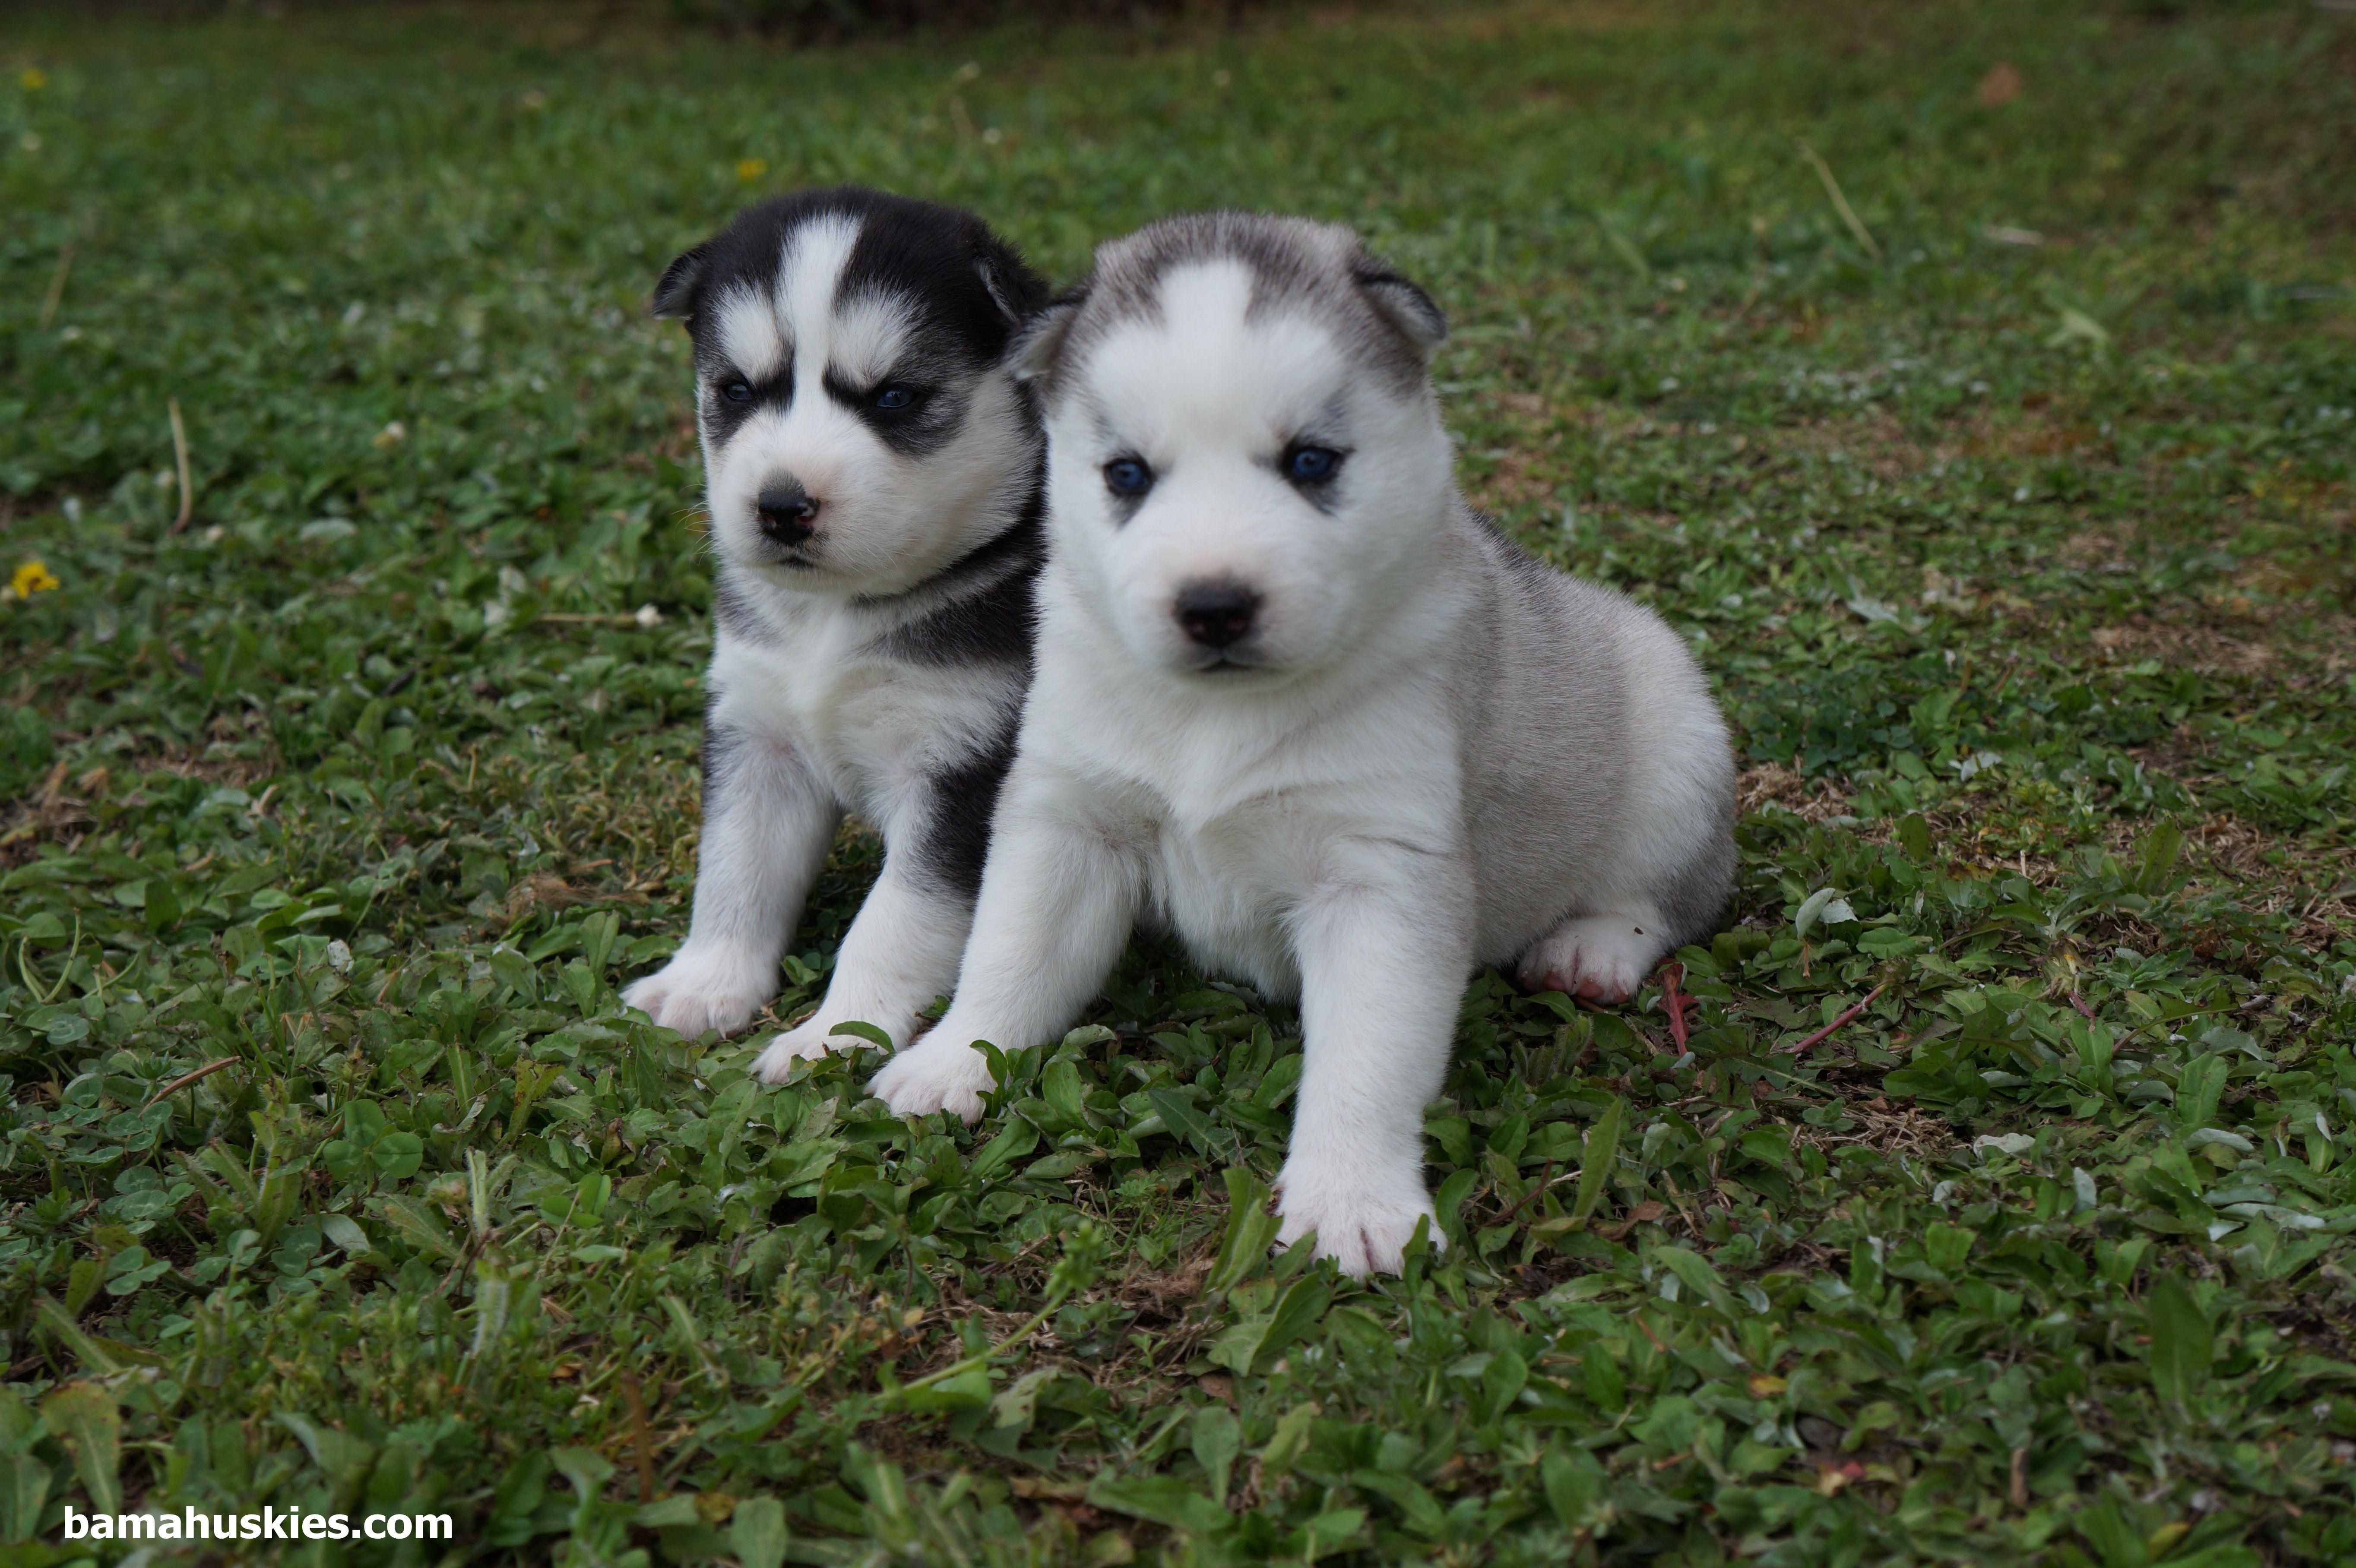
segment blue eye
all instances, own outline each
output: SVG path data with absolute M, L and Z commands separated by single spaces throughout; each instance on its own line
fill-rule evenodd
M 1342 454 L 1331 449 L 1315 446 L 1301 446 L 1294 449 L 1283 459 L 1283 471 L 1287 478 L 1297 484 L 1314 485 L 1332 480 L 1342 464 Z
M 895 384 L 885 386 L 875 392 L 872 400 L 872 405 L 879 411 L 894 411 L 908 409 L 917 401 L 917 393 L 910 388 Z
M 748 402 L 752 397 L 752 389 L 746 382 L 741 379 L 733 379 L 722 384 L 720 389 L 722 395 L 731 402 Z
M 1151 487 L 1154 477 L 1151 470 L 1141 460 L 1134 458 L 1119 458 L 1107 464 L 1102 471 L 1108 489 L 1117 496 L 1130 497 L 1141 496 Z

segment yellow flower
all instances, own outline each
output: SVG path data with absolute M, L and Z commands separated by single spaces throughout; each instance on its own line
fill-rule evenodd
M 47 85 L 48 78 L 39 68 L 28 66 L 20 74 L 20 85 L 27 91 L 38 91 Z
M 742 181 L 750 182 L 766 173 L 768 166 L 765 159 L 755 157 L 749 157 L 739 161 L 735 166 L 736 176 Z
M 16 570 L 11 581 L 11 587 L 16 597 L 28 598 L 35 592 L 55 590 L 61 586 L 59 581 L 40 560 L 28 560 Z

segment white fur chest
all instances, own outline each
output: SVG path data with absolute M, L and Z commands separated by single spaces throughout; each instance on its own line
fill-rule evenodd
M 765 613 L 748 626 L 717 631 L 708 683 L 715 721 L 793 748 L 845 807 L 882 827 L 922 776 L 951 768 L 992 742 L 1022 693 L 1020 672 L 990 667 L 930 667 L 880 653 L 876 620 L 824 600 L 791 605 L 791 614 Z
M 1459 757 L 1435 689 L 1396 681 L 1359 697 L 1339 697 L 1329 688 L 1246 692 L 1173 690 L 1166 677 L 1138 671 L 1087 647 L 1087 634 L 1051 613 L 1041 637 L 1039 670 L 1025 720 L 1023 750 L 1083 791 L 1143 859 L 1149 919 L 1175 932 L 1206 967 L 1246 978 L 1273 997 L 1297 994 L 1300 979 L 1287 922 L 1294 909 L 1335 884 L 1363 875 L 1369 859 L 1405 851 L 1450 860 L 1461 855 L 1463 836 Z

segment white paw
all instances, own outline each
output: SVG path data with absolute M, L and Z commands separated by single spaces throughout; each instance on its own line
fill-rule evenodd
M 727 951 L 698 951 L 683 948 L 662 970 L 632 983 L 622 992 L 623 1002 L 644 1012 L 654 1023 L 693 1038 L 713 1029 L 725 1036 L 743 1030 L 776 993 L 776 967 L 774 962 Z
M 852 1035 L 830 1035 L 829 1027 L 819 1020 L 826 1015 L 823 1008 L 819 1014 L 772 1040 L 755 1060 L 751 1070 L 755 1077 L 771 1084 L 782 1083 L 800 1061 L 820 1058 L 837 1051 L 851 1051 L 869 1042 Z
M 1290 1160 L 1279 1179 L 1280 1225 L 1277 1244 L 1287 1247 L 1314 1231 L 1317 1257 L 1333 1257 L 1344 1274 L 1360 1279 L 1371 1273 L 1398 1274 L 1404 1267 L 1404 1251 L 1420 1220 L 1430 1219 L 1430 1241 L 1436 1249 L 1446 1245 L 1430 1196 L 1423 1187 L 1419 1168 L 1397 1180 L 1369 1184 L 1364 1172 L 1299 1168 Z
M 870 1093 L 884 1099 L 894 1115 L 924 1115 L 945 1110 L 971 1124 L 981 1116 L 984 1097 L 993 1085 L 987 1060 L 969 1045 L 948 1043 L 938 1030 L 897 1053 L 870 1083 Z
M 1532 991 L 1552 990 L 1604 1005 L 1622 1004 L 1634 996 L 1647 970 L 1667 950 L 1665 938 L 1649 916 L 1598 915 L 1571 920 L 1536 944 L 1523 957 L 1515 976 L 1522 986 Z

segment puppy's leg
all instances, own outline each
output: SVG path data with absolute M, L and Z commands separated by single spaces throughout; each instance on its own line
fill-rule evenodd
M 689 938 L 663 969 L 627 987 L 622 998 L 659 1024 L 693 1037 L 710 1029 L 727 1034 L 742 1029 L 777 989 L 777 964 L 839 824 L 841 810 L 790 741 L 733 723 L 718 707 L 707 720 L 703 753 L 703 821 Z
M 1289 1154 L 1279 1179 L 1283 1244 L 1315 1232 L 1319 1255 L 1333 1257 L 1350 1275 L 1398 1271 L 1419 1219 L 1434 1213 L 1423 1176 L 1423 1109 L 1440 1091 L 1471 955 L 1470 880 L 1461 867 L 1417 856 L 1412 863 L 1354 869 L 1301 906 L 1292 922 L 1301 976 L 1305 1060 Z
M 1605 1005 L 1618 1005 L 1633 997 L 1646 974 L 1674 945 L 1666 918 L 1647 900 L 1625 900 L 1606 912 L 1581 915 L 1567 920 L 1532 945 L 1516 965 L 1516 979 L 1526 990 L 1551 990 Z
M 1059 785 L 1031 773 L 1019 759 L 1007 782 L 953 1004 L 938 1025 L 885 1065 L 869 1085 L 899 1115 L 946 1109 L 970 1122 L 979 1118 L 991 1081 L 986 1061 L 972 1043 L 983 1040 L 1010 1051 L 1054 1039 L 1096 992 L 1118 957 L 1135 917 L 1141 882 L 1141 866 L 1097 816 Z
M 798 1061 L 863 1044 L 857 1037 L 832 1033 L 841 1023 L 862 1020 L 885 1030 L 896 1047 L 905 1043 L 924 1008 L 952 988 L 971 916 L 971 905 L 895 866 L 887 853 L 887 864 L 844 938 L 824 1001 L 806 1021 L 772 1040 L 755 1062 L 754 1072 L 767 1083 L 782 1083 Z
M 1618 807 L 1616 829 L 1599 861 L 1584 867 L 1574 913 L 1529 945 L 1516 966 L 1516 979 L 1530 990 L 1554 990 L 1607 1006 L 1629 1000 L 1655 964 L 1680 945 L 1705 938 L 1714 929 L 1732 886 L 1736 866 L 1734 765 L 1722 718 L 1681 641 L 1651 615 L 1639 613 L 1623 628 L 1629 666 L 1637 672 L 1629 707 L 1635 724 L 1627 739 L 1635 770 Z
M 922 780 L 884 826 L 887 857 L 882 873 L 842 942 L 827 997 L 809 1020 L 772 1041 L 755 1064 L 755 1072 L 770 1083 L 782 1082 L 797 1061 L 856 1045 L 856 1037 L 831 1033 L 844 1021 L 865 1021 L 887 1031 L 895 1049 L 907 1044 L 919 1015 L 936 997 L 952 991 L 972 921 L 992 814 L 1012 739 L 958 770 Z

